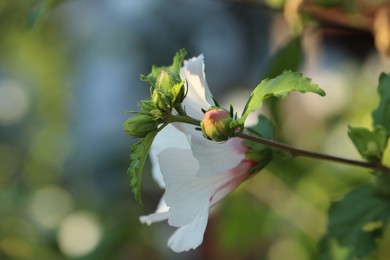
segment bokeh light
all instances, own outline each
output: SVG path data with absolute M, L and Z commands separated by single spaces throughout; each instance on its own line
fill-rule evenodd
M 16 81 L 8 80 L 0 81 L 0 124 L 5 125 L 10 125 L 15 124 L 21 121 L 28 113 L 30 104 L 29 97 L 24 86 L 20 83 Z
M 96 248 L 101 239 L 102 233 L 102 229 L 100 224 L 96 216 L 91 212 L 74 212 L 66 217 L 62 222 L 58 234 L 58 243 L 61 250 L 64 254 L 70 257 L 80 257 L 85 255 L 89 253 Z

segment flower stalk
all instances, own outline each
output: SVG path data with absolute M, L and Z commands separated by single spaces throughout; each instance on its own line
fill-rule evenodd
M 374 162 L 362 161 L 344 158 L 330 155 L 311 151 L 309 151 L 298 148 L 285 144 L 266 139 L 259 137 L 255 137 L 244 133 L 240 133 L 235 136 L 270 147 L 280 150 L 288 152 L 295 157 L 299 156 L 329 161 L 346 164 L 368 168 L 374 170 L 376 170 L 387 173 L 390 173 L 390 168 L 378 162 Z

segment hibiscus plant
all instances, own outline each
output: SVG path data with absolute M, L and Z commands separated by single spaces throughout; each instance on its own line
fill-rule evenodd
M 135 197 L 141 204 L 141 178 L 146 157 L 150 155 L 153 177 L 165 192 L 155 213 L 140 217 L 140 222 L 149 224 L 165 220 L 177 229 L 168 241 L 168 246 L 176 253 L 196 248 L 202 243 L 210 208 L 250 177 L 259 172 L 273 160 L 286 154 L 336 162 L 368 168 L 374 173 L 374 183 L 349 192 L 342 200 L 333 203 L 329 211 L 329 219 L 327 231 L 318 248 L 324 257 L 330 249 L 331 242 L 335 240 L 340 244 L 353 249 L 349 257 L 364 257 L 375 249 L 376 240 L 380 238 L 390 218 L 390 169 L 381 162 L 390 134 L 390 74 L 381 74 L 378 91 L 381 99 L 379 105 L 373 114 L 373 130 L 360 127 L 349 127 L 348 134 L 364 161 L 358 161 L 300 149 L 274 140 L 274 128 L 271 120 L 263 115 L 259 116 L 257 125 L 249 126 L 246 122 L 247 117 L 261 108 L 264 101 L 270 97 L 285 98 L 291 91 L 311 92 L 324 96 L 325 92 L 300 73 L 285 71 L 277 77 L 263 80 L 252 92 L 243 111 L 234 111 L 234 107 L 222 108 L 212 95 L 205 79 L 203 55 L 185 60 L 186 51 L 182 49 L 174 56 L 172 65 L 164 67 L 153 66 L 151 73 L 140 78 L 151 85 L 151 96 L 139 103 L 140 111 L 130 111 L 133 115 L 124 124 L 124 130 L 133 137 L 141 139 L 131 147 L 129 172 L 130 184 Z M 364 198 L 365 204 L 358 204 Z

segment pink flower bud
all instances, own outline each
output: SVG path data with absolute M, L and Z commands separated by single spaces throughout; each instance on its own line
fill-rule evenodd
M 205 114 L 201 123 L 201 128 L 204 136 L 210 140 L 219 141 L 225 141 L 234 135 L 235 129 L 230 126 L 233 120 L 229 112 L 223 109 L 219 108 L 210 108 Z

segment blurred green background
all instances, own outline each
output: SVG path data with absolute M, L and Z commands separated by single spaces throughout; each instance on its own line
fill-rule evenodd
M 96 0 L 41 1 L 2 0 L 0 6 L 0 259 L 311 259 L 315 259 L 317 243 L 325 230 L 327 210 L 331 201 L 340 197 L 347 191 L 371 180 L 368 170 L 299 158 L 275 161 L 265 170 L 248 181 L 213 209 L 202 246 L 187 253 L 175 254 L 166 247 L 167 239 L 174 230 L 164 223 L 147 226 L 139 223 L 138 217 L 153 212 L 163 191 L 154 183 L 150 175 L 150 164 L 146 165 L 143 180 L 144 207 L 139 206 L 132 196 L 126 174 L 130 146 L 134 141 L 122 131 L 122 124 L 128 117 L 123 112 L 135 109 L 138 101 L 148 96 L 149 86 L 139 81 L 139 74 L 147 74 L 152 66 L 169 64 L 175 52 L 186 47 L 190 57 L 204 53 L 208 83 L 215 97 L 223 103 L 242 106 L 252 89 L 266 76 L 274 76 L 285 68 L 300 70 L 327 91 L 327 96 L 323 98 L 308 94 L 294 94 L 284 101 L 271 103 L 263 110 L 277 123 L 279 140 L 304 148 L 360 159 L 347 137 L 347 126 L 371 126 L 370 114 L 377 104 L 376 86 L 379 73 L 390 64 L 377 55 L 372 37 L 368 33 L 309 28 L 300 39 L 293 38 L 281 13 L 262 5 L 251 5 L 246 2 L 171 0 L 162 1 Z M 277 7 L 284 1 L 266 1 Z M 335 247 L 341 257 L 345 250 Z M 385 163 L 390 163 L 388 152 Z

